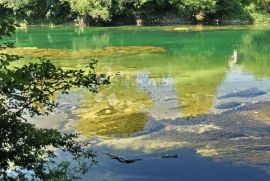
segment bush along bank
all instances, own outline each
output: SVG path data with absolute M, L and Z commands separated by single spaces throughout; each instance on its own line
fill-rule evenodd
M 98 0 L 53 0 L 49 1 L 45 0 L 0 0 L 0 8 L 9 10 L 16 19 L 18 23 L 21 23 L 25 28 L 29 25 L 40 25 L 53 26 L 59 24 L 75 24 L 79 26 L 94 25 L 166 25 L 189 24 L 270 24 L 270 0 L 181 0 Z

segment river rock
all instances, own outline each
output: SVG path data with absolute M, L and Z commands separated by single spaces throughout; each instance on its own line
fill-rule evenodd
M 266 92 L 256 88 L 249 88 L 251 89 L 247 89 L 242 91 L 230 93 L 226 95 L 219 97 L 219 99 L 223 99 L 236 97 L 243 98 L 250 98 L 260 96 L 266 94 Z
M 218 109 L 229 109 L 237 107 L 241 105 L 241 103 L 237 102 L 230 102 L 226 103 L 220 104 L 215 107 Z

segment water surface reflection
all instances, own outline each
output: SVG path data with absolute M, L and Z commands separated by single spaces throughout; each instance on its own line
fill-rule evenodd
M 250 29 L 196 32 L 170 32 L 161 30 L 124 28 L 108 29 L 88 29 L 79 33 L 70 28 L 62 30 L 57 29 L 51 30 L 30 30 L 24 33 L 18 33 L 17 40 L 20 46 L 44 48 L 67 49 L 75 51 L 82 49 L 104 48 L 110 46 L 151 46 L 164 48 L 167 52 L 136 52 L 136 54 L 110 57 L 100 57 L 99 70 L 106 70 L 110 73 L 121 72 L 121 76 L 114 80 L 113 84 L 96 95 L 90 95 L 84 90 L 75 90 L 69 97 L 59 95 L 60 106 L 57 111 L 43 121 L 31 120 L 41 127 L 51 127 L 66 131 L 80 131 L 84 137 L 92 142 L 99 155 L 100 165 L 91 172 L 85 179 L 90 175 L 97 180 L 162 180 L 166 179 L 173 180 L 197 180 L 204 177 L 208 180 L 269 180 L 270 160 L 270 63 L 269 38 L 270 32 Z M 129 158 L 142 158 L 143 161 L 130 165 L 123 165 L 106 157 L 102 152 L 109 152 Z M 89 60 L 83 59 L 70 61 L 65 59 L 56 59 L 55 63 L 64 67 L 83 67 Z M 160 159 L 163 154 L 178 154 L 180 159 Z M 48 39 L 39 45 L 37 40 L 46 35 Z M 117 51 L 112 53 L 120 55 Z

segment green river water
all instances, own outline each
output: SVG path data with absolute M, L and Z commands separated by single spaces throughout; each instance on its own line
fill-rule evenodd
M 73 90 L 71 94 L 67 96 L 59 95 L 55 98 L 61 102 L 57 111 L 48 117 L 31 120 L 40 127 L 54 128 L 64 131 L 76 131 L 81 133 L 83 138 L 93 141 L 93 148 L 101 152 L 106 151 L 127 157 L 143 158 L 143 161 L 128 166 L 111 160 L 102 154 L 98 156 L 100 164 L 82 179 L 87 180 L 91 177 L 95 180 L 202 180 L 234 180 L 270 180 L 270 107 L 268 103 L 270 99 L 270 28 L 241 27 L 126 27 L 98 28 L 92 27 L 80 29 L 70 27 L 42 28 L 18 30 L 12 41 L 18 46 L 16 52 L 24 56 L 24 62 L 36 62 L 38 57 L 48 57 L 55 64 L 65 68 L 84 68 L 91 58 L 98 59 L 97 71 L 108 74 L 113 76 L 112 85 L 104 88 L 97 94 L 91 94 L 84 90 Z M 161 154 L 178 154 L 179 159 L 165 160 L 159 159 Z M 114 76 L 119 71 L 119 76 Z

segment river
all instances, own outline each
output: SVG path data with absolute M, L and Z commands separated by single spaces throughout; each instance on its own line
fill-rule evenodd
M 83 139 L 89 140 L 97 154 L 98 165 L 92 168 L 81 180 L 125 180 L 202 180 L 213 181 L 230 180 L 257 181 L 270 179 L 270 29 L 250 26 L 228 27 L 204 27 L 196 26 L 172 27 L 111 27 L 101 28 L 92 27 L 81 29 L 71 27 L 37 28 L 18 30 L 12 41 L 17 45 L 15 52 L 26 57 L 17 64 L 24 62 L 36 62 L 39 57 L 49 58 L 53 63 L 64 68 L 84 68 L 92 58 L 98 60 L 97 72 L 109 74 L 113 77 L 111 85 L 102 88 L 98 94 L 92 94 L 84 90 L 74 90 L 68 95 L 58 95 L 54 98 L 60 103 L 56 111 L 47 117 L 37 118 L 30 121 L 42 128 L 54 128 L 64 132 L 80 132 Z M 124 164 L 110 158 L 104 152 L 114 154 L 127 159 L 142 159 L 131 164 Z M 175 154 L 178 158 L 163 158 Z

